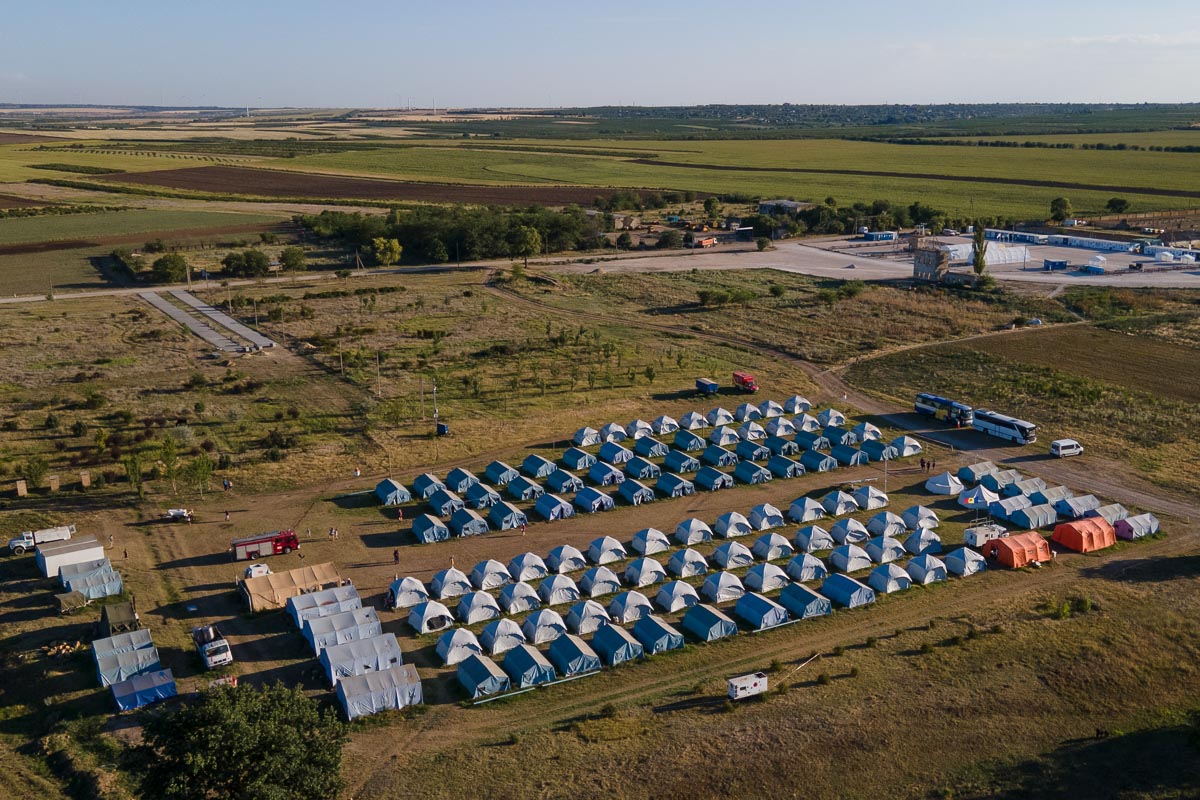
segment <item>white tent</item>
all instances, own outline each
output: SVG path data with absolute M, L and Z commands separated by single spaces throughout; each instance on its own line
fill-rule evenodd
M 922 555 L 940 553 L 942 549 L 942 542 L 939 536 L 931 530 L 926 528 L 919 528 L 904 540 L 904 549 L 914 555 Z
M 810 522 L 822 518 L 825 514 L 825 510 L 821 503 L 810 497 L 804 496 L 793 501 L 788 510 L 788 518 L 797 523 Z
M 846 420 L 845 415 L 834 409 L 830 408 L 822 411 L 817 415 L 817 420 L 821 427 L 840 426 L 844 425 Z
M 507 614 L 515 614 L 536 609 L 542 604 L 534 588 L 525 582 L 515 582 L 504 587 L 499 594 L 499 602 Z
M 655 599 L 656 604 L 666 612 L 671 613 L 699 604 L 699 598 L 695 589 L 690 585 L 680 580 L 676 580 L 665 584 L 658 592 Z
M 734 419 L 739 422 L 743 422 L 749 420 L 756 420 L 762 418 L 762 413 L 756 405 L 747 402 L 739 405 L 734 412 Z
M 324 617 L 306 619 L 302 633 L 318 657 L 324 648 L 334 645 L 381 635 L 383 631 L 376 611 L 372 606 L 352 610 Z
M 801 414 L 807 412 L 811 407 L 811 402 L 802 396 L 794 395 L 785 400 L 783 405 L 785 412 L 791 414 Z
M 960 547 L 947 555 L 943 560 L 949 573 L 962 577 L 968 576 L 986 570 L 986 562 L 982 555 L 965 547 Z
M 580 597 L 580 593 L 576 584 L 572 579 L 564 575 L 551 575 L 542 581 L 538 587 L 538 594 L 544 603 L 551 606 L 576 602 Z
M 906 571 L 914 583 L 924 585 L 945 580 L 947 575 L 946 565 L 939 559 L 932 554 L 925 554 L 914 557 L 905 566 Z
M 713 531 L 706 523 L 696 518 L 689 518 L 678 525 L 674 533 L 674 539 L 679 544 L 685 546 L 711 541 L 713 537 Z
M 862 510 L 873 510 L 885 507 L 889 504 L 888 496 L 880 490 L 872 486 L 866 485 L 861 485 L 850 494 Z
M 526 638 L 519 624 L 509 618 L 501 618 L 492 622 L 485 626 L 480 635 L 480 642 L 490 655 L 499 655 L 521 644 L 526 644 Z
M 759 404 L 758 409 L 763 419 L 768 419 L 780 417 L 785 413 L 784 407 L 776 401 L 770 400 L 765 400 Z
M 535 645 L 551 642 L 566 632 L 566 626 L 561 616 L 555 611 L 548 609 L 542 609 L 531 614 L 522 625 L 522 630 L 528 643 Z
M 978 509 L 986 512 L 991 504 L 999 500 L 999 496 L 982 485 L 978 485 L 968 490 L 961 492 L 958 497 L 958 502 L 960 506 L 970 509 Z
M 846 544 L 834 549 L 829 556 L 830 564 L 842 572 L 853 572 L 871 567 L 872 562 L 866 551 L 854 544 Z
M 859 510 L 859 506 L 854 497 L 847 493 L 839 490 L 828 492 L 821 500 L 821 504 L 827 513 L 832 516 L 838 516 Z
M 473 589 L 467 575 L 458 569 L 452 567 L 435 573 L 430 583 L 431 594 L 440 600 L 460 596 L 468 593 Z
M 732 413 L 720 406 L 709 411 L 705 417 L 709 427 L 714 427 L 727 425 L 734 422 L 734 417 Z
M 787 565 L 786 570 L 787 575 L 793 580 L 799 582 L 824 579 L 828 573 L 826 566 L 821 560 L 808 553 L 802 553 L 795 556 Z
M 936 513 L 930 508 L 920 505 L 915 505 L 902 512 L 901 516 L 906 526 L 910 530 L 916 530 L 920 528 L 935 528 L 939 526 L 940 522 Z
M 454 628 L 443 633 L 438 639 L 436 646 L 436 651 L 441 658 L 444 665 L 449 666 L 459 663 L 472 655 L 483 655 L 483 649 L 475 634 L 464 628 Z
M 951 496 L 955 496 L 961 493 L 964 488 L 963 484 L 958 478 L 948 471 L 933 476 L 926 481 L 924 485 L 926 490 L 933 494 Z
M 356 589 L 353 585 L 332 587 L 324 590 L 297 595 L 288 599 L 285 608 L 297 629 L 302 630 L 307 619 L 331 615 L 361 608 L 362 602 Z
M 471 582 L 477 589 L 484 590 L 496 589 L 512 582 L 512 577 L 505 566 L 498 561 L 490 559 L 477 563 L 472 570 L 470 577 Z
M 594 564 L 601 565 L 626 559 L 627 555 L 625 548 L 618 540 L 610 536 L 602 536 L 592 541 L 589 546 L 588 557 Z
M 744 545 L 738 542 L 730 541 L 722 544 L 715 549 L 712 555 L 712 560 L 725 569 L 735 569 L 747 567 L 754 563 L 753 553 Z
M 907 572 L 896 564 L 885 563 L 872 570 L 867 579 L 867 584 L 877 592 L 886 594 L 907 589 L 911 586 L 912 581 Z
M 332 688 L 336 686 L 340 680 L 369 672 L 386 670 L 404 663 L 400 646 L 394 634 L 385 633 L 377 636 L 330 646 L 324 649 L 319 656 L 319 661 Z
M 580 588 L 582 592 L 590 597 L 597 597 L 615 593 L 620 591 L 621 585 L 619 577 L 610 569 L 604 566 L 597 566 L 585 572 L 580 581 Z
M 513 558 L 508 565 L 509 574 L 514 581 L 524 581 L 537 580 L 545 577 L 549 573 L 544 560 L 536 554 L 531 552 L 527 552 Z
M 740 579 L 730 572 L 722 571 L 711 574 L 707 577 L 701 589 L 701 593 L 711 601 L 717 603 L 740 599 L 745 593 L 745 589 Z
M 893 440 L 891 444 L 897 451 L 900 458 L 917 455 L 923 452 L 923 448 L 919 441 L 907 435 L 903 435 Z
M 614 622 L 624 624 L 635 622 L 640 619 L 653 613 L 653 608 L 649 599 L 642 593 L 635 591 L 625 591 L 615 596 L 608 605 L 607 611 Z
M 624 573 L 625 581 L 628 585 L 638 588 L 654 584 L 665 580 L 666 574 L 661 564 L 656 560 L 643 557 L 630 562 Z
M 764 503 L 755 506 L 750 510 L 749 523 L 753 529 L 760 531 L 783 526 L 784 522 L 783 514 L 771 504 Z
M 777 533 L 765 533 L 756 540 L 752 548 L 753 553 L 755 557 L 764 561 L 771 561 L 790 557 L 794 549 L 785 537 Z
M 878 440 L 882 438 L 882 433 L 878 427 L 868 422 L 863 421 L 851 428 L 851 432 L 857 437 L 858 441 L 862 442 Z
M 694 430 L 707 427 L 708 423 L 704 416 L 694 411 L 689 412 L 679 419 L 679 427 L 686 430 Z
M 678 578 L 692 577 L 706 574 L 708 570 L 707 560 L 698 552 L 689 547 L 674 553 L 668 563 L 668 570 Z
M 484 591 L 475 591 L 462 597 L 457 605 L 456 612 L 459 619 L 465 624 L 474 624 L 497 618 L 501 615 L 501 610 L 496 600 L 488 593 Z
M 814 525 L 810 525 L 798 529 L 793 538 L 793 542 L 798 550 L 808 553 L 820 550 L 831 549 L 836 546 L 836 542 L 824 528 Z
M 419 633 L 428 633 L 443 629 L 453 625 L 453 617 L 448 609 L 441 603 L 434 601 L 428 601 L 417 605 L 413 607 L 407 619 L 409 625 Z
M 866 526 L 868 531 L 875 535 L 899 536 L 907 533 L 907 528 L 902 517 L 888 511 L 881 511 L 869 519 Z
M 747 571 L 744 580 L 745 585 L 748 590 L 756 592 L 768 592 L 783 588 L 790 582 L 786 573 L 781 567 L 769 564 L 756 564 Z
M 336 694 L 348 720 L 389 710 L 394 710 L 423 703 L 423 691 L 416 669 L 411 665 L 399 665 L 386 670 L 371 672 L 346 678 L 338 682 Z
M 599 627 L 609 624 L 611 620 L 605 607 L 597 602 L 589 599 L 577 603 L 570 608 L 566 620 L 569 629 L 580 636 L 595 632 Z
M 857 543 L 865 541 L 870 538 L 870 533 L 862 523 L 852 518 L 847 518 L 836 521 L 830 529 L 830 535 L 838 544 Z
M 718 517 L 713 527 L 714 533 L 724 538 L 731 538 L 750 534 L 754 530 L 745 516 L 737 512 L 728 512 Z
M 570 545 L 561 545 L 551 550 L 546 559 L 546 563 L 551 571 L 561 574 L 584 569 L 587 563 L 582 553 L 576 548 Z
M 903 557 L 907 554 L 902 543 L 898 540 L 889 536 L 879 536 L 869 540 L 865 545 L 865 549 L 872 561 L 880 564 L 892 562 Z
M 668 551 L 671 547 L 669 538 L 660 530 L 653 528 L 646 528 L 635 533 L 632 540 L 632 546 L 634 550 L 644 556 L 652 555 L 656 553 Z

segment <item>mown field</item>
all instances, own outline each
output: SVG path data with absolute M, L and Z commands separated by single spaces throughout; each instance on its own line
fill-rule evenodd
M 76 144 L 92 146 L 86 148 L 72 147 L 70 142 L 45 142 L 41 144 L 0 144 L 0 183 L 38 179 L 78 177 L 76 172 L 33 168 L 39 164 L 65 164 L 112 169 L 132 172 L 170 168 L 185 165 L 202 165 L 208 163 L 227 163 L 249 159 L 201 154 L 159 152 L 151 150 L 104 150 L 102 142 L 90 141 Z
M 107 212 L 0 219 L 0 246 L 79 240 L 83 243 L 97 239 L 103 240 L 125 235 L 145 234 L 150 238 L 170 237 L 174 233 L 206 229 L 218 230 L 232 226 L 267 224 L 279 221 L 281 216 L 224 212 L 129 209 Z

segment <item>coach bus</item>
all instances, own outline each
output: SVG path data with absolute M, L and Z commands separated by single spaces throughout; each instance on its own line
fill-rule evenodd
M 977 409 L 974 413 L 972 426 L 975 430 L 1020 444 L 1032 443 L 1036 441 L 1036 425 L 1016 418 L 985 409 Z
M 973 411 L 970 406 L 935 395 L 928 393 L 921 393 L 916 396 L 914 406 L 915 412 L 963 427 L 971 427 L 973 418 Z

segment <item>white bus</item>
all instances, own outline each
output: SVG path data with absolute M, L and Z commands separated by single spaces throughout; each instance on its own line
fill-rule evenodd
M 1020 444 L 1032 443 L 1036 441 L 1036 425 L 1016 418 L 985 409 L 975 409 L 972 426 L 975 430 Z
M 929 393 L 920 393 L 915 397 L 914 410 L 918 413 L 963 427 L 968 427 L 972 425 L 973 409 L 968 405 Z

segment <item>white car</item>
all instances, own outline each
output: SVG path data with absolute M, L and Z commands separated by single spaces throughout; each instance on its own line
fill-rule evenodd
M 1080 443 L 1072 439 L 1060 439 L 1052 442 L 1050 446 L 1051 455 L 1061 458 L 1083 454 L 1084 449 Z
M 174 508 L 166 510 L 166 519 L 170 521 L 181 521 L 192 522 L 193 514 L 191 510 L 182 508 Z

